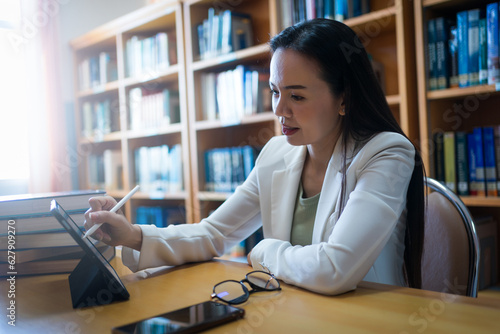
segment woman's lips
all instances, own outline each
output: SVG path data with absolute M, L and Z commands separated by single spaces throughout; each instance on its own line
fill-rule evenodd
M 290 136 L 297 132 L 299 129 L 300 128 L 287 127 L 289 126 L 282 125 L 282 133 L 287 136 Z

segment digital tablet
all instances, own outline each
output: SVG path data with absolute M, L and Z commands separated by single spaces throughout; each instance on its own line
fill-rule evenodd
M 108 304 L 114 301 L 121 300 L 127 300 L 130 295 L 114 269 L 105 258 L 88 238 L 82 238 L 84 233 L 66 212 L 57 202 L 56 200 L 52 200 L 50 210 L 53 215 L 84 251 L 85 255 L 70 276 L 70 285 L 74 308 L 87 306 Z

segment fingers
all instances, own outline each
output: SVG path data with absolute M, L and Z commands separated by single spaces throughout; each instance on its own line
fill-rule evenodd
M 90 213 L 95 212 L 106 210 L 110 210 L 115 204 L 116 206 L 116 202 L 112 197 L 108 196 L 102 196 L 98 197 L 93 197 L 89 199 L 89 203 L 90 207 L 85 213 L 85 219 L 84 226 L 87 231 L 92 225 L 93 227 L 94 223 L 92 219 L 90 219 Z

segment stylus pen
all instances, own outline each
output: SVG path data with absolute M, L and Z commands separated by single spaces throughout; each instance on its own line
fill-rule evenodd
M 116 204 L 109 212 L 113 212 L 114 213 L 120 209 L 135 193 L 139 189 L 139 185 L 138 185 L 134 188 Z M 85 238 L 93 234 L 102 224 L 95 224 L 86 232 L 82 238 Z

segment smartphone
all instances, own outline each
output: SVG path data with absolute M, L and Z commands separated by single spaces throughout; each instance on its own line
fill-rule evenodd
M 211 301 L 205 302 L 193 305 L 133 323 L 111 329 L 113 334 L 135 334 L 158 333 L 194 333 L 242 318 L 243 318 L 245 313 L 243 309 Z

